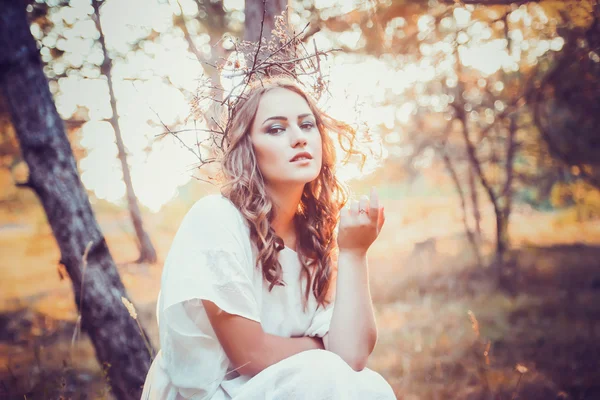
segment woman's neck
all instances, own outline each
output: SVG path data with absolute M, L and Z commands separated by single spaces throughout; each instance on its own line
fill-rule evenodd
M 275 211 L 275 215 L 274 219 L 271 223 L 271 225 L 277 235 L 283 239 L 286 246 L 295 250 L 296 244 L 296 234 L 294 222 L 294 217 L 297 211 L 301 198 L 304 186 L 294 187 L 289 186 L 276 188 L 272 187 L 267 187 L 267 191 L 274 205 Z

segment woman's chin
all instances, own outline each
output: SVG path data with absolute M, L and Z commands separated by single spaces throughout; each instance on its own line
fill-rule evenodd
M 308 172 L 300 175 L 302 176 L 298 176 L 298 182 L 304 184 L 309 183 L 313 181 L 318 178 L 318 172 L 319 171 L 310 173 L 307 171 Z
M 273 184 L 278 184 L 278 185 L 282 184 L 286 186 L 286 187 L 299 185 L 304 185 L 313 181 L 318 178 L 318 173 L 307 173 L 305 174 L 293 174 L 293 176 L 289 176 L 285 177 L 280 176 L 275 180 L 269 180 L 266 182 L 270 182 Z

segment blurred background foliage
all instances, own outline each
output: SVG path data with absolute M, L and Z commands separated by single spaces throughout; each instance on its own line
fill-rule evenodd
M 384 233 L 371 253 L 372 285 L 382 335 L 370 366 L 382 372 L 400 397 L 408 399 L 475 398 L 508 398 L 517 392 L 526 399 L 590 399 L 600 397 L 598 329 L 600 182 L 600 4 L 594 0 L 373 0 L 367 1 L 289 0 L 289 23 L 311 49 L 341 49 L 321 60 L 330 88 L 321 105 L 328 113 L 358 127 L 371 141 L 369 149 L 374 154 L 362 172 L 354 165 L 339 167 L 356 196 L 377 185 L 389 215 Z M 31 32 L 37 42 L 51 90 L 78 163 L 81 176 L 128 291 L 141 307 L 140 316 L 158 344 L 153 309 L 159 285 L 160 267 L 182 216 L 199 197 L 217 191 L 189 149 L 199 142 L 198 126 L 187 117 L 201 76 L 226 85 L 212 64 L 232 56 L 235 41 L 250 34 L 244 26 L 246 15 L 263 1 L 140 0 L 104 1 L 99 12 L 89 0 L 28 1 Z M 75 351 L 68 341 L 76 313 L 67 283 L 56 276 L 58 253 L 37 198 L 19 185 L 28 175 L 4 101 L 0 96 L 0 267 L 12 286 L 2 293 L 0 352 L 7 368 L 3 386 L 39 395 L 44 376 L 70 381 L 65 393 L 105 393 L 102 369 L 96 365 L 89 343 L 83 343 L 69 364 L 58 362 Z M 147 230 L 158 255 L 158 264 L 133 264 L 140 251 L 128 213 L 122 165 L 127 165 Z M 115 141 L 115 127 L 121 130 L 122 150 Z

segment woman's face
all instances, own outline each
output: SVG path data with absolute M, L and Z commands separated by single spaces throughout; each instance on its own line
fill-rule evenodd
M 274 185 L 284 183 L 288 184 L 293 183 L 305 184 L 317 178 L 320 172 L 322 163 L 322 141 L 320 133 L 317 127 L 315 118 L 308 104 L 302 96 L 290 90 L 282 88 L 274 88 L 262 95 L 253 124 L 251 128 L 250 137 L 257 158 L 258 166 L 267 184 Z

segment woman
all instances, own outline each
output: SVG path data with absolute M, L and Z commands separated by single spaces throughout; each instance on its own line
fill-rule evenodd
M 142 399 L 338 399 L 395 399 L 393 391 L 381 376 L 364 367 L 375 345 L 377 334 L 369 290 L 366 252 L 378 235 L 385 219 L 375 192 L 344 209 L 346 194 L 334 175 L 335 146 L 328 134 L 335 132 L 342 143 L 351 144 L 353 130 L 319 111 L 314 101 L 296 84 L 277 79 L 255 85 L 234 110 L 222 167 L 226 181 L 221 195 L 209 195 L 198 201 L 186 215 L 175 237 L 165 263 L 157 308 L 161 349 L 146 378 Z M 338 214 L 340 218 L 337 239 L 334 233 Z M 339 267 L 334 268 L 334 250 Z

